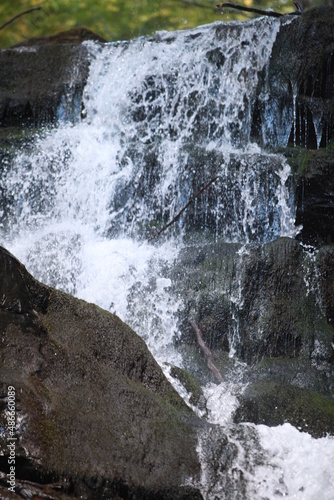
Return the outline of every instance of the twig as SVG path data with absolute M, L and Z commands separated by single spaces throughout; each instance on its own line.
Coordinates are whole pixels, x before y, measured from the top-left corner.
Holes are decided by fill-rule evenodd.
M 17 14 L 11 18 L 1 25 L 0 26 L 0 30 L 1 30 L 14 21 L 18 18 L 29 13 L 34 11 L 41 10 L 42 8 L 42 6 L 38 6 L 40 7 L 34 7 L 21 12 Z
M 218 369 L 215 365 L 213 361 L 213 356 L 210 350 L 206 345 L 203 339 L 201 331 L 197 325 L 196 324 L 194 320 L 190 320 L 190 323 L 195 333 L 197 341 L 206 359 L 206 360 L 208 367 L 212 372 L 215 376 L 219 383 L 220 383 L 224 380 L 222 375 Z
M 186 204 L 178 213 L 172 220 L 163 227 L 151 237 L 150 237 L 148 241 L 150 241 L 159 237 L 161 233 L 167 229 L 174 223 L 175 223 L 182 214 L 194 200 L 208 188 L 211 184 L 217 180 L 218 176 L 216 176 L 203 186 L 200 190 L 196 192 Z
M 265 10 L 254 8 L 244 6 L 236 5 L 232 3 L 223 3 L 215 5 L 218 8 L 222 8 L 226 7 L 242 11 L 254 13 L 258 14 L 272 17 L 276 17 L 276 18 L 284 16 L 285 14 L 284 14 L 270 10 L 267 11 Z M 297 11 L 289 13 L 286 15 L 301 15 L 301 11 L 297 10 Z
M 284 15 L 282 14 L 277 12 L 271 11 L 265 11 L 261 9 L 254 8 L 243 6 L 236 5 L 231 3 L 222 3 L 215 6 L 218 8 L 223 8 L 225 7 L 234 9 L 242 11 L 256 13 L 261 15 L 265 15 L 275 17 L 281 17 Z

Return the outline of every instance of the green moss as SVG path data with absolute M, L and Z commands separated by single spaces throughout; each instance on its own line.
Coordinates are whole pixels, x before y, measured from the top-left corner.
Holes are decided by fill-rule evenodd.
M 297 173 L 301 175 L 303 175 L 308 168 L 310 164 L 311 158 L 312 160 L 312 155 L 311 151 L 307 150 L 302 150 L 304 151 L 301 151 L 297 159 L 297 160 L 299 163 L 299 165 Z
M 41 422 L 41 430 L 40 434 L 42 441 L 42 445 L 46 452 L 48 454 L 53 452 L 56 442 L 58 447 L 62 440 L 62 435 L 59 429 L 53 421 L 49 418 L 45 417 Z
M 322 164 L 325 163 L 333 163 L 334 140 L 332 141 L 327 148 L 323 148 L 316 150 L 311 150 L 298 147 L 294 148 L 281 148 L 275 151 L 283 154 L 286 158 L 290 166 L 293 173 L 298 176 L 306 177 L 314 174 L 314 170 L 317 170 L 318 163 Z
M 328 151 L 333 152 L 334 150 L 334 140 L 331 140 L 329 143 L 329 144 L 327 148 Z
M 280 384 L 266 380 L 261 380 L 249 386 L 242 397 L 241 403 L 235 414 L 235 422 L 242 422 L 248 421 L 258 424 L 264 424 L 270 426 L 276 426 L 288 422 L 302 431 L 307 432 L 316 437 L 320 437 L 330 434 L 334 435 L 334 400 L 311 390 L 303 389 L 295 386 Z
M 11 150 L 18 147 L 30 142 L 32 134 L 36 132 L 31 130 L 27 128 L 13 127 L 7 127 L 5 128 L 0 128 L 0 149 L 6 151 Z
M 291 168 L 293 173 L 299 175 L 304 175 L 308 169 L 311 161 L 314 156 L 315 152 L 304 148 L 297 147 L 295 148 L 286 148 L 281 151 L 286 157 L 289 164 Z
M 194 377 L 187 371 L 175 366 L 172 366 L 170 373 L 175 378 L 179 381 L 191 396 L 190 399 L 190 403 L 197 406 L 199 402 L 201 397 L 203 397 L 203 392 L 200 386 L 196 381 Z

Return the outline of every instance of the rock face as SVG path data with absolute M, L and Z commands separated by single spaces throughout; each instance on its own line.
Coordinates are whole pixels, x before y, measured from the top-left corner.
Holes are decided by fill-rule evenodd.
M 25 499 L 44 494 L 49 498 L 64 498 L 81 495 L 85 498 L 113 498 L 118 493 L 123 499 L 135 494 L 137 498 L 201 498 L 199 491 L 182 486 L 186 481 L 199 475 L 199 465 L 196 450 L 198 420 L 167 381 L 142 340 L 117 317 L 98 308 L 41 284 L 32 278 L 26 270 L 10 253 L 0 248 L 1 302 L 1 330 L 2 334 L 0 379 L 2 420 L 1 449 L 7 450 L 8 428 L 4 410 L 7 406 L 7 387 L 14 386 L 16 398 L 16 493 Z M 0 490 L 2 498 L 10 498 L 7 487 L 8 457 L 6 452 L 0 459 L 1 469 Z
M 248 367 L 243 375 L 249 387 L 241 398 L 241 405 L 236 415 L 236 421 L 251 421 L 274 426 L 288 421 L 316 436 L 333 433 L 334 404 L 332 398 L 334 387 L 333 273 L 334 265 L 333 246 L 325 246 L 313 254 L 306 252 L 297 240 L 282 238 L 264 245 L 250 244 L 246 246 L 225 243 L 209 244 L 198 247 L 189 247 L 182 251 L 172 274 L 176 292 L 185 298 L 185 308 L 180 314 L 180 346 L 188 362 L 188 368 L 198 380 L 208 375 L 209 371 L 203 362 L 190 321 L 194 320 L 200 329 L 206 344 L 213 352 L 220 371 L 233 380 L 235 371 L 228 357 L 228 352 L 234 352 L 239 360 L 246 362 Z M 280 407 L 280 411 L 272 412 L 274 407 Z
M 249 421 L 259 424 L 264 424 L 270 426 L 274 426 L 281 425 L 285 422 L 289 422 L 301 431 L 310 433 L 315 437 L 322 437 L 328 433 L 333 435 L 334 431 L 334 407 L 332 399 L 324 396 L 314 391 L 302 389 L 294 385 L 281 384 L 276 382 L 265 380 L 267 381 L 259 381 L 249 386 L 241 399 L 241 404 L 236 410 L 234 418 L 235 422 L 245 422 Z
M 23 42 L 12 48 L 0 51 L 0 67 L 6 68 L 0 72 L 0 127 L 13 127 L 20 126 L 39 127 L 49 124 L 55 124 L 59 121 L 74 122 L 79 118 L 82 107 L 82 94 L 88 75 L 89 65 L 86 48 L 81 43 L 85 41 L 107 42 L 105 39 L 85 28 L 75 28 L 49 37 L 35 38 Z
M 325 150 L 311 151 L 300 150 L 295 159 L 290 158 L 291 166 L 295 169 L 297 210 L 296 211 L 296 225 L 302 225 L 302 230 L 298 238 L 304 243 L 318 247 L 333 244 L 334 240 L 334 229 L 333 225 L 334 215 L 334 203 L 333 199 L 334 185 L 334 149 L 331 147 Z
M 308 11 L 291 22 L 284 24 L 281 28 L 274 45 L 269 65 L 264 74 L 260 87 L 257 110 L 254 114 L 254 133 L 257 138 L 262 140 L 265 146 L 286 146 L 288 142 L 292 145 L 313 148 L 326 147 L 333 138 L 334 130 L 333 114 L 334 106 L 334 61 L 333 57 L 334 43 L 334 8 L 323 6 Z M 273 120 L 269 120 L 270 116 L 274 116 Z
M 55 124 L 58 120 L 75 121 L 80 116 L 82 92 L 88 75 L 88 62 L 86 56 L 87 49 L 83 45 L 64 44 L 62 45 L 46 45 L 9 49 L 0 51 L 0 67 L 5 69 L 0 71 L 0 127 L 30 126 L 39 127 L 48 124 Z

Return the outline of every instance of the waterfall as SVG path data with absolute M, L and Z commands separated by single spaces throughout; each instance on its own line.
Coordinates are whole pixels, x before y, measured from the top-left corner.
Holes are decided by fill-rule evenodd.
M 21 147 L 12 162 L 5 165 L 2 182 L 3 200 L 1 225 L 2 243 L 22 261 L 37 279 L 89 301 L 117 314 L 141 335 L 171 381 L 180 389 L 170 374 L 169 363 L 183 367 L 183 359 L 175 341 L 179 336 L 178 314 L 184 307 L 183 299 L 175 291 L 170 272 L 181 248 L 189 244 L 218 241 L 242 244 L 269 242 L 280 236 L 294 237 L 294 202 L 290 183 L 290 171 L 284 156 L 264 151 L 252 141 L 254 101 L 258 88 L 260 74 L 264 71 L 282 20 L 261 18 L 250 22 L 219 23 L 174 33 L 160 32 L 151 37 L 103 45 L 87 43 L 90 60 L 90 74 L 84 93 L 81 115 L 75 123 L 65 122 L 67 101 L 65 96 L 58 114 L 60 120 L 58 126 L 37 131 L 28 147 Z M 260 498 L 273 498 L 276 494 L 299 499 L 308 474 L 318 481 L 321 467 L 313 474 L 298 457 L 311 448 L 318 458 L 327 446 L 333 454 L 334 440 L 325 438 L 312 447 L 313 439 L 296 434 L 288 423 L 277 431 L 264 428 L 231 426 L 229 414 L 236 406 L 235 393 L 242 390 L 242 376 L 239 383 L 218 386 L 210 385 L 205 388 L 211 421 L 230 429 L 229 439 L 239 448 L 239 460 L 230 470 L 230 487 L 237 483 L 233 470 L 244 476 L 244 490 L 250 499 L 260 485 Z M 203 474 L 200 486 L 205 498 L 224 498 L 223 483 L 208 484 L 210 475 L 203 448 L 206 437 L 201 437 L 198 453 L 203 453 Z M 151 240 L 167 223 L 173 220 L 202 185 L 217 178 L 159 238 Z M 242 307 L 242 289 L 233 291 L 236 338 L 238 334 L 238 308 Z M 288 458 L 299 466 L 304 478 L 299 481 L 283 461 Z M 323 478 L 312 492 L 330 492 L 330 483 Z M 279 448 L 280 435 L 291 437 L 291 442 Z M 246 449 L 247 438 L 255 447 Z M 242 498 L 240 492 L 227 498 Z M 232 342 L 231 358 L 236 349 Z

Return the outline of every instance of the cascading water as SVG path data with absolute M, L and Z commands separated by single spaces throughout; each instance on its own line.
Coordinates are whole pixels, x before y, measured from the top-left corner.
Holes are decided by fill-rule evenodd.
M 60 123 L 58 127 L 41 131 L 28 149 L 19 151 L 13 163 L 6 165 L 3 181 L 4 205 L 1 225 L 3 244 L 25 263 L 29 271 L 39 280 L 97 304 L 117 314 L 142 336 L 170 379 L 168 363 L 182 366 L 183 360 L 174 343 L 179 334 L 177 316 L 184 306 L 181 297 L 175 294 L 169 272 L 181 247 L 189 241 L 221 240 L 241 243 L 270 241 L 279 236 L 291 236 L 295 234 L 292 196 L 288 186 L 289 169 L 283 156 L 266 153 L 251 142 L 252 112 L 259 74 L 268 61 L 281 20 L 259 19 L 248 23 L 216 24 L 178 33 L 159 33 L 153 37 L 102 46 L 88 43 L 91 62 L 89 79 L 85 89 L 82 116 L 75 124 Z M 327 477 L 320 477 L 320 468 L 310 471 L 302 454 L 310 449 L 318 458 L 323 452 L 334 454 L 334 441 L 329 438 L 316 441 L 299 433 L 287 424 L 278 430 L 252 426 L 232 426 L 229 415 L 237 406 L 233 392 L 242 390 L 236 382 L 206 387 L 210 420 L 222 426 L 239 452 L 228 472 L 230 493 L 224 494 L 226 483 L 211 479 L 209 459 L 203 451 L 203 473 L 200 487 L 205 498 L 273 498 L 277 495 L 299 498 L 314 498 L 316 492 L 329 493 L 334 474 L 326 469 Z M 175 217 L 203 184 L 216 179 L 179 217 L 161 240 L 150 242 L 149 238 Z M 242 288 L 233 293 L 236 333 L 238 308 L 242 307 Z M 200 454 L 207 437 L 201 436 L 198 449 Z M 292 472 L 285 463 L 295 460 L 295 468 Z M 280 436 L 291 441 L 279 446 Z M 243 475 L 243 490 L 237 488 Z

